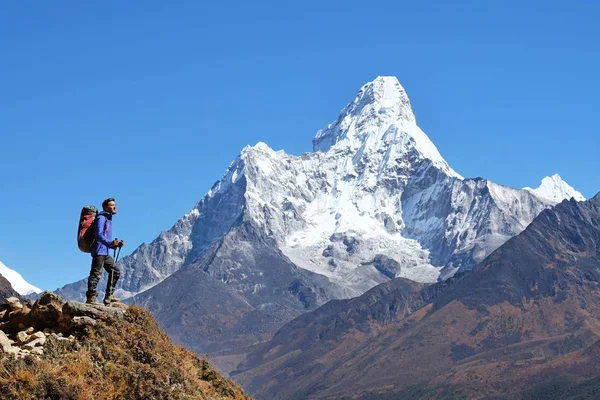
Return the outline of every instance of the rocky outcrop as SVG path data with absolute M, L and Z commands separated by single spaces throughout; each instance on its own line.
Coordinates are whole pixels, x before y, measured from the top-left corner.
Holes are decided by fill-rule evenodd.
M 44 292 L 39 299 L 34 302 L 30 301 L 23 303 L 19 298 L 11 297 L 5 299 L 4 304 L 0 305 L 0 358 L 4 355 L 14 355 L 22 358 L 28 355 L 43 355 L 46 341 L 74 341 L 76 332 L 84 330 L 88 326 L 95 326 L 98 319 L 107 318 L 124 318 L 126 306 L 108 307 L 101 305 L 93 305 L 76 302 L 65 302 L 63 298 L 51 292 Z
M 158 326 L 148 311 L 139 307 L 119 305 L 109 307 L 65 301 L 54 293 L 46 292 L 35 302 L 24 302 L 16 298 L 7 298 L 0 308 L 0 399 L 5 400 L 69 399 L 153 399 L 202 400 L 211 399 L 250 400 L 236 384 L 220 375 L 207 360 L 202 360 L 190 351 L 173 345 L 168 337 Z

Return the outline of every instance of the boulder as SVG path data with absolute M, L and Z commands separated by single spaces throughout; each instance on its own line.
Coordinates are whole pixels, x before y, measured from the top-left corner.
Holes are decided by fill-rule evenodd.
M 30 338 L 35 339 L 45 338 L 46 335 L 43 332 L 39 331 L 32 334 L 31 334 Z
M 42 330 L 45 328 L 53 329 L 59 327 L 62 317 L 62 313 L 61 311 L 65 302 L 61 296 L 57 295 L 50 291 L 46 291 L 35 302 L 29 314 L 29 325 L 37 330 Z
M 96 320 L 87 316 L 78 316 L 72 318 L 72 325 L 73 329 L 77 329 L 80 330 L 86 327 L 87 326 L 94 326 L 98 323 L 97 322 Z
M 62 310 L 65 317 L 73 318 L 74 317 L 81 317 L 85 316 L 94 319 L 99 319 L 103 317 L 109 316 L 121 319 L 125 314 L 125 310 L 118 308 L 101 305 L 94 305 L 73 301 L 69 301 L 64 306 Z
M 20 300 L 18 298 L 14 297 L 9 297 L 5 299 L 5 303 L 12 306 L 14 304 L 19 303 L 20 305 Z M 21 306 L 22 308 L 22 305 Z
M 0 330 L 0 348 L 4 353 L 8 353 L 8 350 L 13 347 L 12 346 L 9 339 L 4 332 Z
M 63 337 L 56 334 L 57 333 L 53 333 L 48 337 L 59 342 L 64 341 L 70 342 L 73 339 Z
M 44 354 L 44 349 L 41 347 L 37 347 L 29 351 L 32 353 L 30 354 L 40 355 L 40 356 Z
M 29 340 L 30 336 L 24 331 L 21 331 L 17 333 L 16 338 L 17 338 L 17 342 L 24 343 L 25 343 Z
M 45 343 L 46 342 L 46 338 L 45 337 L 43 338 L 36 339 L 22 346 L 22 349 L 28 350 L 32 350 L 34 348 L 38 346 L 43 346 Z

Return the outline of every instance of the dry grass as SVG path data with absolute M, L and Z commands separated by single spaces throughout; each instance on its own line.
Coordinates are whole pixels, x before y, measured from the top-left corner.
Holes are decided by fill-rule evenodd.
M 0 361 L 0 398 L 8 400 L 49 399 L 55 400 L 72 399 L 90 400 L 107 399 L 171 399 L 175 400 L 196 399 L 249 399 L 237 385 L 218 374 L 206 360 L 201 360 L 192 352 L 173 345 L 148 312 L 140 308 L 130 307 L 124 321 L 110 320 L 101 322 L 95 327 L 89 328 L 73 343 L 51 340 L 47 343 L 44 356 L 40 359 L 29 356 L 23 359 L 6 358 Z

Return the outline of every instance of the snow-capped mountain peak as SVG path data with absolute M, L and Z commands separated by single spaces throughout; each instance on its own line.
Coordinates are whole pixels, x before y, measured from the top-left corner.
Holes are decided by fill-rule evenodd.
M 27 295 L 35 293 L 41 293 L 42 290 L 34 286 L 29 283 L 16 271 L 9 268 L 0 261 L 0 275 L 4 276 L 10 283 L 15 291 L 22 295 Z
M 543 178 L 541 184 L 538 188 L 534 189 L 527 187 L 523 190 L 528 190 L 538 197 L 549 201 L 556 204 L 564 200 L 573 198 L 577 201 L 585 201 L 585 198 L 582 194 L 572 187 L 561 178 L 559 174 L 556 174 L 552 176 Z
M 411 106 L 410 102 L 405 90 L 396 77 L 385 77 L 379 76 L 374 80 L 364 85 L 359 91 L 355 99 L 342 111 L 342 115 L 347 114 L 355 116 L 361 115 L 366 118 L 371 118 L 378 116 L 383 119 L 386 118 L 391 118 L 397 121 L 412 123 L 416 122 Z
M 381 162 L 377 169 L 382 170 L 402 159 L 409 159 L 415 161 L 427 159 L 449 176 L 463 179 L 446 162 L 430 139 L 418 126 L 405 90 L 396 77 L 379 77 L 361 88 L 354 100 L 345 107 L 336 121 L 318 132 L 313 140 L 314 152 L 331 152 L 348 154 L 355 161 L 359 160 L 365 155 L 385 154 L 385 157 L 379 157 Z
M 313 140 L 314 151 L 326 152 L 336 143 L 345 139 L 352 139 L 357 136 L 361 139 L 365 139 L 363 125 L 382 125 L 386 123 L 409 123 L 414 124 L 416 121 L 407 94 L 396 77 L 378 77 L 373 81 L 365 84 L 359 91 L 355 99 L 342 110 L 337 121 L 326 128 L 318 132 Z

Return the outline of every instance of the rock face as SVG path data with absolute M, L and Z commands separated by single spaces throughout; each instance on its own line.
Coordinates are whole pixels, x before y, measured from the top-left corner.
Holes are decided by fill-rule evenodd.
M 306 311 L 315 308 L 332 295 L 323 288 L 329 288 L 324 277 L 299 268 L 286 259 L 272 244 L 271 240 L 249 223 L 243 223 L 206 251 L 196 260 L 156 286 L 134 297 L 131 301 L 148 308 L 162 325 L 175 342 L 182 343 L 200 353 L 210 352 L 215 353 L 222 349 L 243 347 L 265 340 L 284 323 Z M 252 266 L 261 263 L 261 270 L 257 271 Z
M 82 330 L 87 326 L 95 326 L 96 320 L 108 317 L 123 318 L 126 311 L 122 308 L 107 307 L 100 305 L 91 305 L 75 302 L 66 303 L 62 297 L 47 291 L 42 294 L 35 302 L 29 301 L 24 304 L 16 297 L 5 298 L 4 304 L 0 305 L 0 345 L 4 354 L 16 355 L 22 358 L 30 354 L 43 355 L 44 345 L 49 337 L 53 340 L 74 340 L 74 334 Z
M 251 393 L 262 399 L 343 398 L 361 399 L 424 398 L 470 398 L 484 395 L 490 398 L 585 398 L 600 389 L 600 373 L 597 368 L 600 347 L 600 194 L 587 202 L 565 201 L 552 209 L 544 211 L 526 230 L 499 248 L 471 271 L 459 274 L 444 282 L 425 286 L 399 279 L 378 286 L 356 299 L 331 302 L 286 324 L 269 342 L 257 345 L 233 376 Z
M 214 351 L 217 343 L 224 349 L 246 346 L 271 335 L 285 322 L 330 300 L 355 297 L 377 285 L 398 277 L 426 283 L 446 279 L 460 270 L 468 270 L 507 240 L 520 232 L 542 211 L 557 202 L 535 192 L 504 187 L 483 179 L 465 179 L 452 169 L 417 124 L 406 93 L 395 77 L 379 77 L 363 87 L 334 123 L 316 134 L 313 152 L 295 156 L 273 150 L 263 143 L 243 149 L 222 178 L 192 210 L 150 244 L 144 244 L 122 260 L 123 273 L 116 294 L 135 303 L 147 305 L 171 335 L 201 352 Z M 61 288 L 60 293 L 70 299 L 83 299 L 85 280 Z M 220 328 L 206 321 L 227 321 Z M 220 302 L 216 308 L 214 295 L 217 291 Z
M 44 399 L 106 399 L 110 398 L 121 399 L 213 399 L 250 400 L 237 385 L 219 375 L 206 360 L 202 360 L 189 351 L 173 346 L 146 310 L 135 307 L 91 305 L 74 302 L 65 302 L 61 297 L 46 291 L 36 302 L 21 303 L 19 299 L 9 297 L 0 308 L 4 311 L 11 310 L 9 315 L 4 313 L 0 327 L 0 387 L 0 397 L 7 400 Z
M 6 278 L 1 275 L 0 276 L 0 298 L 16 297 L 20 296 L 19 295 L 14 289 L 10 283 Z

